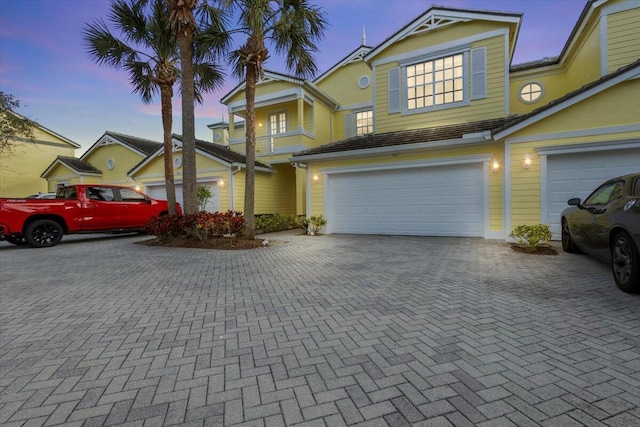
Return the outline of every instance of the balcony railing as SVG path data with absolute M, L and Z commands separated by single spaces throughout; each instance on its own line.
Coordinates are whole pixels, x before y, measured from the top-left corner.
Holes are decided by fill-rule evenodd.
M 274 135 L 256 136 L 256 156 L 268 156 L 273 155 L 288 154 L 300 151 L 315 146 L 315 138 L 307 132 L 303 131 L 295 131 L 282 134 Z M 230 140 L 230 144 L 240 144 L 246 142 L 244 139 Z

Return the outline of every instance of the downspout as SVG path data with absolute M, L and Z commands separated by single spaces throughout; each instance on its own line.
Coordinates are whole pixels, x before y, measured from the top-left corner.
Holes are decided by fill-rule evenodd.
M 229 171 L 229 181 L 230 203 L 230 210 L 235 211 L 235 204 L 234 183 L 234 175 L 241 170 L 241 166 L 235 166 L 232 164 Z

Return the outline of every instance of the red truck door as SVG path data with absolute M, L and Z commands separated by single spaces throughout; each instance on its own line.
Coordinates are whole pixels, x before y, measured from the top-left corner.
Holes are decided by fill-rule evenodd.
M 93 187 L 89 186 L 85 187 L 86 199 L 84 205 L 83 231 L 117 229 L 121 228 L 120 223 L 120 204 L 117 200 L 113 188 L 103 187 Z
M 147 198 L 142 194 L 130 189 L 124 188 L 119 188 L 121 209 L 121 220 L 124 228 L 140 228 L 145 226 L 150 218 L 153 214 Z

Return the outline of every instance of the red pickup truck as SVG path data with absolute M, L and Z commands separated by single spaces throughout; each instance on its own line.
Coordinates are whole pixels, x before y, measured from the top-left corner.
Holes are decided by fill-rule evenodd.
M 47 247 L 56 245 L 64 234 L 140 231 L 151 217 L 168 214 L 168 201 L 156 200 L 130 187 L 107 185 L 73 185 L 59 189 L 55 199 L 0 199 L 0 237 L 15 245 L 27 244 L 34 247 Z M 181 207 L 176 203 L 177 214 L 181 214 Z

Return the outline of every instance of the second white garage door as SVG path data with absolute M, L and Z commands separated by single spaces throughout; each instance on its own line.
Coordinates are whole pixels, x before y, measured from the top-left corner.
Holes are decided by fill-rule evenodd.
M 204 208 L 206 211 L 213 212 L 219 211 L 220 207 L 219 200 L 219 189 L 216 182 L 206 182 L 202 183 L 198 183 L 197 186 L 208 186 L 212 192 L 212 197 Z M 149 196 L 155 199 L 162 200 L 166 200 L 166 185 L 155 185 L 153 186 L 148 186 L 146 191 Z M 183 196 L 183 191 L 182 184 L 175 184 L 176 200 L 184 207 Z
M 640 171 L 640 151 L 634 147 L 633 149 L 626 149 L 553 155 L 549 155 L 547 161 L 547 189 L 546 193 L 547 201 L 547 220 L 555 239 L 560 239 L 560 217 L 563 210 L 568 207 L 567 200 L 576 196 L 583 200 L 604 181 L 617 176 Z
M 327 230 L 331 233 L 444 236 L 482 237 L 484 233 L 484 184 L 482 163 L 465 164 L 404 169 L 329 174 L 327 180 Z

